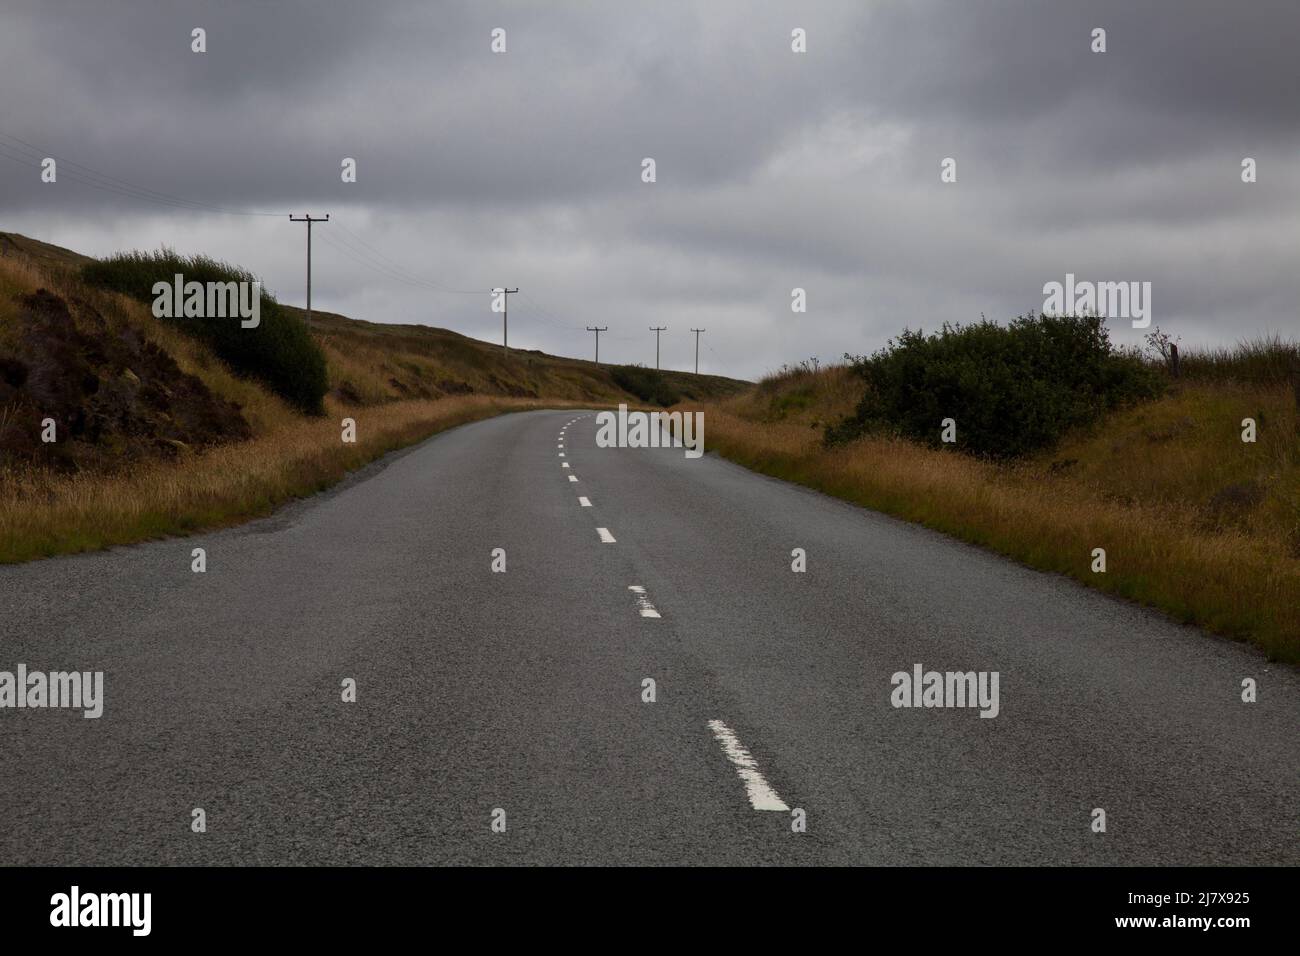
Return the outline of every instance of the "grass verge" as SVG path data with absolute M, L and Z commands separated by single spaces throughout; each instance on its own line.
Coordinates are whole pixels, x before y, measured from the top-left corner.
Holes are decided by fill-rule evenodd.
M 1281 436 L 1295 434 L 1289 393 L 1281 387 L 1258 389 L 1193 390 L 1117 416 L 1102 430 L 1082 435 L 1055 451 L 1056 462 L 1044 457 L 1004 465 L 898 439 L 869 437 L 830 450 L 821 444 L 821 430 L 802 420 L 756 420 L 748 416 L 754 399 L 705 406 L 708 449 L 755 471 L 800 484 L 989 548 L 1037 569 L 1064 574 L 1088 586 L 1163 610 L 1176 620 L 1258 645 L 1271 659 L 1300 664 L 1300 474 L 1291 439 L 1243 447 L 1234 429 L 1243 408 L 1266 407 L 1264 416 Z M 1221 469 L 1236 456 L 1264 485 L 1264 501 L 1248 516 L 1235 516 L 1231 509 L 1192 508 L 1179 501 L 1178 489 L 1206 479 L 1205 461 Z M 1106 573 L 1092 572 L 1092 550 L 1106 548 Z M 1221 414 L 1203 410 L 1206 405 L 1224 407 Z M 1160 427 L 1166 417 L 1176 424 L 1171 430 Z
M 285 502 L 324 490 L 355 470 L 393 450 L 414 444 L 448 428 L 505 413 L 536 408 L 577 407 L 574 403 L 470 395 L 443 399 L 396 402 L 365 408 L 332 407 L 326 419 L 295 418 L 252 440 L 218 446 L 175 462 L 159 461 L 116 475 L 60 476 L 43 470 L 6 475 L 0 502 L 0 563 L 13 563 L 61 554 L 77 553 L 222 527 L 266 515 Z M 340 418 L 355 418 L 357 443 L 341 443 Z

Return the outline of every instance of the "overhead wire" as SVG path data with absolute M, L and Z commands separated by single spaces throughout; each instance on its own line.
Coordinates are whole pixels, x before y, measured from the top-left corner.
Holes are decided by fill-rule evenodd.
M 234 210 L 203 201 L 187 199 L 142 186 L 48 151 L 14 135 L 0 131 L 0 158 L 25 166 L 40 168 L 45 157 L 57 162 L 57 176 L 61 179 L 120 196 L 189 211 L 240 216 L 275 218 L 287 217 L 288 213 L 259 210 Z M 333 234 L 323 229 L 315 235 L 336 251 L 385 278 L 435 292 L 459 295 L 483 295 L 492 293 L 492 288 L 474 289 L 454 288 L 409 269 L 363 238 L 336 217 L 329 221 L 344 234 Z M 560 318 L 529 294 L 521 291 L 526 311 L 544 323 L 574 333 L 586 333 L 585 326 L 574 325 Z M 607 331 L 608 338 L 621 341 L 637 341 L 634 337 Z M 705 342 L 706 348 L 726 367 L 711 346 Z
M 180 208 L 231 215 L 269 217 L 279 217 L 287 214 L 266 211 L 232 210 L 202 201 L 185 199 L 145 187 L 101 172 L 93 168 L 42 149 L 18 137 L 0 131 L 0 156 L 22 165 L 32 165 L 39 169 L 46 157 L 56 161 L 56 175 L 80 184 L 132 198 Z

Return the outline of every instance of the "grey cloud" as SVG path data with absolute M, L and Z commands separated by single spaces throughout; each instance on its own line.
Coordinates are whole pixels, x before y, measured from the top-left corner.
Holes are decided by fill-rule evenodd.
M 610 360 L 652 360 L 649 324 L 670 324 L 664 353 L 680 366 L 689 360 L 689 325 L 706 324 L 710 367 L 748 376 L 799 357 L 869 351 L 904 327 L 1010 316 L 1042 304 L 1041 285 L 1068 272 L 1154 281 L 1158 319 L 1191 340 L 1219 342 L 1271 330 L 1296 333 L 1300 125 L 1292 44 L 1300 32 L 1300 5 L 1290 2 L 1100 0 L 1096 2 L 572 3 L 42 2 L 15 0 L 0 42 L 0 225 L 91 252 L 162 243 L 236 259 L 263 274 L 286 300 L 302 299 L 302 229 L 276 220 L 210 215 L 79 184 L 72 166 L 56 188 L 39 183 L 33 154 L 8 136 L 142 187 L 230 209 L 333 212 L 317 252 L 314 299 L 320 306 L 379 321 L 429 322 L 492 338 L 499 328 L 483 302 L 394 279 L 390 263 L 363 262 L 351 232 L 406 268 L 455 289 L 517 282 L 534 296 L 512 305 L 512 339 L 566 354 L 587 354 L 586 323 L 610 324 Z M 1260 182 L 1242 185 L 1238 165 L 1247 154 L 1260 162 Z M 790 314 L 789 289 L 809 288 L 810 313 Z M 507 28 L 510 53 L 489 53 L 489 30 Z M 958 184 L 938 183 L 942 157 L 958 159 Z M 789 53 L 792 27 L 808 29 L 809 54 Z M 1109 53 L 1087 51 L 1092 27 L 1107 28 Z M 208 29 L 209 53 L 189 52 L 191 27 Z M 341 157 L 358 159 L 359 183 L 339 182 Z M 656 158 L 659 182 L 640 183 L 641 157 Z

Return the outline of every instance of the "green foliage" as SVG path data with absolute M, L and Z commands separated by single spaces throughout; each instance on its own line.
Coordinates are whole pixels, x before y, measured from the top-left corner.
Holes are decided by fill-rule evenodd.
M 615 366 L 611 371 L 611 376 L 616 385 L 644 402 L 668 407 L 682 400 L 682 393 L 672 386 L 659 370 L 651 369 L 638 365 Z
M 274 298 L 263 288 L 260 303 L 260 324 L 254 328 L 243 328 L 237 319 L 161 318 L 209 345 L 217 356 L 239 374 L 258 379 L 282 397 L 310 415 L 323 413 L 323 397 L 328 387 L 325 356 L 302 322 L 281 309 Z M 183 274 L 185 282 L 254 282 L 257 278 L 248 270 L 201 255 L 185 257 L 163 246 L 158 252 L 124 252 L 83 265 L 81 275 L 85 282 L 152 303 L 154 283 L 161 281 L 172 282 L 175 274 Z
M 1112 349 L 1103 321 L 1096 316 L 1024 316 L 1002 326 L 986 320 L 969 326 L 944 325 L 940 333 L 927 336 L 909 329 L 869 358 L 846 356 L 868 387 L 853 416 L 826 431 L 827 444 L 843 442 L 869 432 L 894 433 L 939 447 L 942 419 L 955 419 L 958 449 L 995 458 L 1017 457 L 1055 444 L 1067 429 L 1097 421 L 1104 413 L 1123 404 L 1159 395 L 1164 379 L 1137 354 Z

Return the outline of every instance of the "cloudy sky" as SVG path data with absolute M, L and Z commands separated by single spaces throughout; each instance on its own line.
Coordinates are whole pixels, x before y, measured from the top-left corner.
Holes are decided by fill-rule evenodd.
M 1043 307 L 1046 281 L 1151 281 L 1153 320 L 1188 345 L 1226 343 L 1265 332 L 1300 335 L 1300 2 L 1293 0 L 907 0 L 903 2 L 491 2 L 240 0 L 4 0 L 0 43 L 0 227 L 97 255 L 164 244 L 237 262 L 258 273 L 284 302 L 305 300 L 305 229 L 287 214 L 332 214 L 314 233 L 313 305 L 371 321 L 433 324 L 499 342 L 500 322 L 483 290 L 504 284 L 524 290 L 510 300 L 511 345 L 588 358 L 598 324 L 604 361 L 654 363 L 653 325 L 663 325 L 663 366 L 691 368 L 695 327 L 703 327 L 700 370 L 751 378 L 796 359 L 873 351 L 902 329 L 1008 317 Z M 59 159 L 57 183 L 41 183 L 39 160 Z M 1114 321 L 1114 341 L 1139 344 L 1142 333 Z M 792 288 L 807 289 L 807 313 L 791 312 Z M 357 183 L 341 182 L 342 158 L 356 158 Z M 1242 158 L 1256 159 L 1258 182 L 1242 183 Z M 940 162 L 955 158 L 957 182 L 940 182 Z M 207 53 L 191 52 L 193 28 L 206 29 Z M 492 29 L 505 29 L 507 53 L 492 53 Z M 791 51 L 793 29 L 806 30 L 807 53 Z M 657 182 L 642 183 L 643 158 L 655 159 Z M 1091 52 L 1095 27 L 1106 29 L 1106 53 Z

